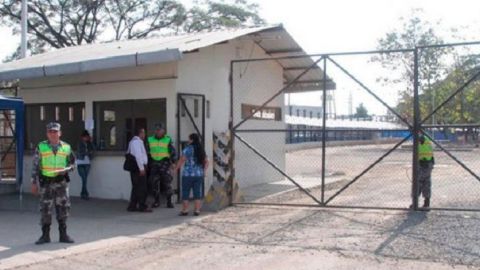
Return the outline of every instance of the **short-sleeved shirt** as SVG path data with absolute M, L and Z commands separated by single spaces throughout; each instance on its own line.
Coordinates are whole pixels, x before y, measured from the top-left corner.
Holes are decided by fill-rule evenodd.
M 184 150 L 183 149 L 182 156 L 186 158 L 185 164 L 184 164 L 182 172 L 182 176 L 193 177 L 201 177 L 204 175 L 203 170 L 203 162 L 200 164 L 196 163 L 196 159 L 194 155 L 194 148 L 192 145 L 188 145 Z

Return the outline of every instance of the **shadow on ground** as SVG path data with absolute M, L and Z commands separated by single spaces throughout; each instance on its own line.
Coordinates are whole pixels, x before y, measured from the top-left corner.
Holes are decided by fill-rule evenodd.
M 89 201 L 85 201 L 78 198 L 71 198 L 72 207 L 68 223 L 68 233 L 75 241 L 74 246 L 120 236 L 135 236 L 181 224 L 194 218 L 193 216 L 185 217 L 179 217 L 180 205 L 175 205 L 175 209 L 167 209 L 163 203 L 159 209 L 154 209 L 154 213 L 131 213 L 126 211 L 127 201 L 103 200 L 93 199 Z M 34 244 L 41 234 L 39 222 L 40 218 L 37 198 L 25 194 L 21 202 L 18 195 L 0 195 L 0 222 L 1 226 L 0 235 L 0 260 L 27 252 L 52 251 L 66 248 L 71 245 L 58 243 L 58 227 L 56 221 L 52 225 L 51 231 L 52 243 L 39 246 Z

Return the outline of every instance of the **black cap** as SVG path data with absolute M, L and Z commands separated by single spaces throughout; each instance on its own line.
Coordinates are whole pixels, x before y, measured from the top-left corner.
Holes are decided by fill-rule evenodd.
M 60 124 L 55 122 L 52 122 L 48 124 L 47 125 L 46 127 L 47 131 L 51 130 L 55 130 L 59 131 L 61 130 L 61 126 Z
M 159 123 L 155 124 L 155 129 L 158 130 L 165 130 L 165 128 L 163 124 L 162 123 Z

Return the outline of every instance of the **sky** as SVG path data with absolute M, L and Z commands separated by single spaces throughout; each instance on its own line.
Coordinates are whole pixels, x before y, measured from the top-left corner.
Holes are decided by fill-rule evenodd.
M 266 0 L 249 0 L 260 5 L 260 15 L 270 23 L 282 23 L 288 31 L 305 51 L 310 54 L 352 51 L 372 50 L 376 48 L 378 39 L 393 29 L 400 26 L 398 18 L 402 16 L 407 17 L 413 8 L 421 8 L 425 11 L 423 19 L 434 22 L 442 20 L 442 28 L 461 28 L 468 25 L 469 30 L 461 34 L 468 40 L 480 40 L 480 27 L 479 23 L 480 1 L 466 0 L 366 0 Z M 337 89 L 334 94 L 337 114 L 348 114 L 350 94 L 352 98 L 352 105 L 354 109 L 360 103 L 364 103 L 369 111 L 378 114 L 386 114 L 386 109 L 374 100 L 363 90 L 333 66 L 326 71 L 337 82 Z M 373 64 L 367 64 L 368 58 L 354 57 L 334 59 L 343 65 L 369 87 L 377 89 L 379 94 L 388 104 L 393 105 L 397 97 L 396 90 L 384 89 L 375 82 L 378 74 L 384 72 Z M 0 28 L 0 59 L 11 53 L 19 44 L 20 36 L 13 36 L 10 29 Z M 321 93 L 316 93 L 293 95 L 290 99 L 291 104 L 308 105 L 319 105 Z M 180 0 L 189 6 L 192 0 Z M 446 37 L 446 41 L 456 42 L 456 40 Z

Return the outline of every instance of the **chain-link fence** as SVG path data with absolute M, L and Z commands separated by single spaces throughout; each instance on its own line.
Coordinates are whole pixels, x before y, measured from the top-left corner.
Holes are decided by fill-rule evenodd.
M 480 100 L 476 55 L 473 44 L 461 44 L 470 46 L 449 46 L 425 47 L 408 50 L 385 51 L 284 57 L 233 61 L 231 73 L 231 129 L 235 153 L 231 165 L 242 196 L 234 196 L 234 203 L 247 203 L 344 207 L 408 209 L 422 206 L 413 195 L 419 187 L 418 148 L 420 129 L 436 144 L 435 165 L 432 175 L 432 208 L 464 209 L 480 209 L 475 203 L 479 202 L 474 195 L 480 191 L 480 185 L 475 157 L 480 121 L 473 116 Z M 393 67 L 398 61 L 403 62 L 405 66 Z M 437 50 L 441 52 L 430 53 L 426 50 Z M 450 114 L 460 114 L 456 118 Z
M 480 163 L 478 159 L 478 134 L 480 123 L 480 45 L 473 43 L 460 44 L 429 46 L 418 48 L 419 60 L 418 86 L 419 90 L 419 123 L 423 129 L 434 142 L 435 148 L 434 155 L 435 163 L 432 175 L 432 208 L 441 208 L 471 210 L 480 210 L 480 202 L 477 197 L 480 192 Z

